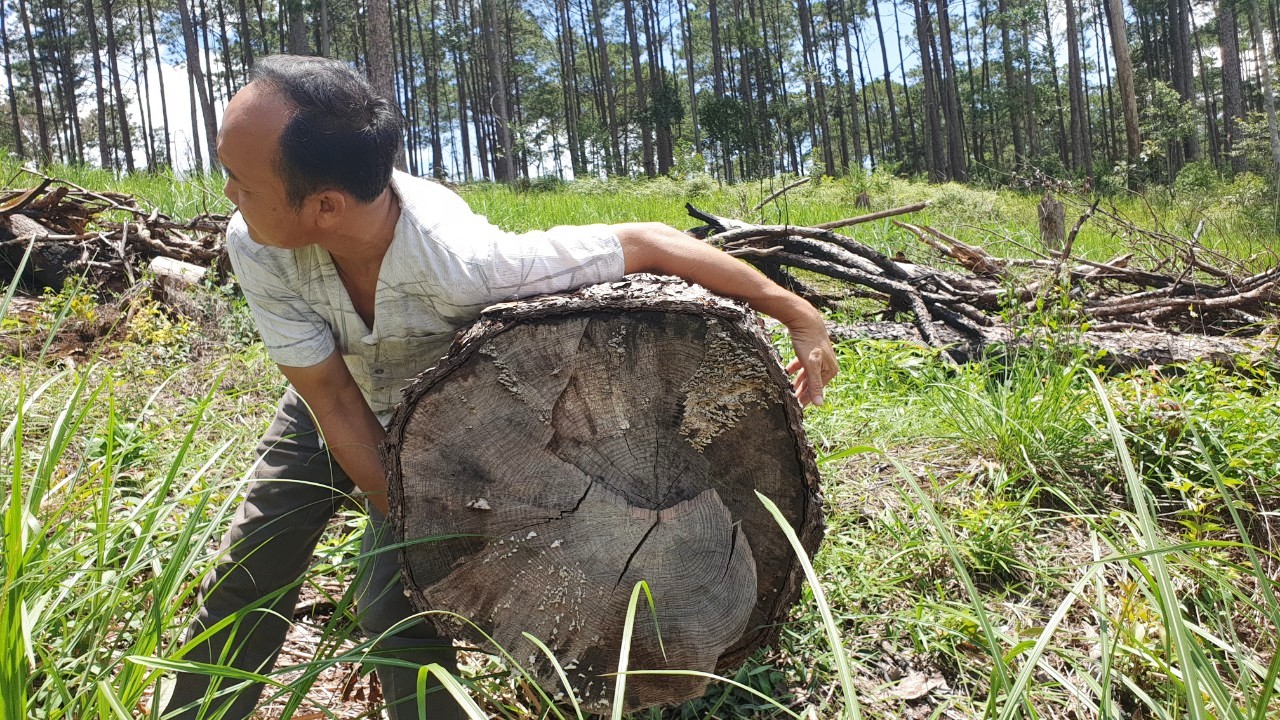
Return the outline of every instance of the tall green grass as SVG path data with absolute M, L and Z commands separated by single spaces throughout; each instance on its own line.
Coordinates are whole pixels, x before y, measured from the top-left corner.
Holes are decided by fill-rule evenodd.
M 1272 376 L 1193 369 L 1171 376 L 1092 377 L 1090 359 L 1055 347 L 956 370 L 930 352 L 890 342 L 841 345 L 841 372 L 822 407 L 807 410 L 807 426 L 823 456 L 829 534 L 812 568 L 810 588 L 774 649 L 718 683 L 707 698 L 645 717 L 898 717 L 925 709 L 931 717 L 1268 718 L 1280 716 L 1278 549 L 1265 531 L 1274 509 L 1280 393 Z M 138 715 L 164 672 L 178 668 L 224 674 L 229 683 L 262 678 L 287 713 L 299 708 L 321 673 L 339 663 L 371 661 L 371 639 L 357 636 L 341 609 L 327 625 L 311 659 L 258 678 L 186 663 L 181 639 L 200 578 L 208 571 L 212 544 L 229 518 L 251 445 L 280 383 L 231 342 L 197 366 L 184 366 L 180 349 L 163 355 L 132 346 L 113 349 L 129 362 L 103 359 L 77 365 L 47 357 L 0 360 L 1 488 L 0 711 L 6 718 L 120 718 Z M 484 186 L 461 188 L 477 209 L 513 231 L 564 223 L 655 219 L 687 227 L 682 202 L 762 222 L 819 222 L 852 214 L 852 199 L 865 188 L 879 207 L 929 197 L 935 204 L 919 219 L 998 251 L 1034 242 L 1034 196 L 875 177 L 802 187 L 756 214 L 749 209 L 774 187 L 751 185 L 723 188 L 698 178 L 660 183 L 605 182 L 537 191 Z M 514 689 L 531 681 L 517 669 L 518 679 L 474 678 L 449 686 L 474 698 L 483 713 L 506 716 L 580 717 L 581 708 L 553 701 L 559 688 Z M 135 177 L 120 185 L 93 170 L 52 171 L 81 185 L 135 191 L 177 217 L 219 206 L 216 181 L 193 185 L 165 176 Z M 1151 201 L 1171 230 L 1188 235 L 1208 212 L 1211 232 L 1252 247 L 1247 208 L 1220 207 L 1211 194 L 1194 208 L 1177 193 Z M 345 535 L 331 542 L 316 573 L 344 575 L 356 558 Z M 857 230 L 868 243 L 920 252 L 886 222 Z M 1115 242 L 1103 224 L 1089 224 L 1078 250 L 1106 256 Z M 943 679 L 947 686 L 907 700 L 902 684 L 913 672 Z M 55 333 L 66 312 L 52 310 L 37 331 Z M 207 366 L 249 364 L 221 381 Z M 247 407 L 226 402 L 238 392 L 265 396 Z M 1135 217 L 1147 210 L 1137 198 L 1116 199 Z
M 156 679 L 156 673 L 123 661 L 126 656 L 163 654 L 207 556 L 206 547 L 234 506 L 209 479 L 229 446 L 196 449 L 192 443 L 208 405 L 208 396 L 199 400 L 189 419 L 190 427 L 174 454 L 142 483 L 128 473 L 129 447 L 119 445 L 117 429 L 132 420 L 113 402 L 111 376 L 95 380 L 92 367 L 75 373 L 64 372 L 36 387 L 22 388 L 3 413 L 12 418 L 0 439 L 0 456 L 9 469 L 3 506 L 3 593 L 0 597 L 0 694 L 5 718 L 129 717 Z M 77 446 L 93 435 L 105 439 L 96 456 L 82 455 Z M 55 386 L 64 384 L 71 390 L 53 407 L 40 403 Z M 211 513 L 211 521 L 183 523 L 184 516 L 204 518 Z M 91 422 L 105 404 L 105 417 Z

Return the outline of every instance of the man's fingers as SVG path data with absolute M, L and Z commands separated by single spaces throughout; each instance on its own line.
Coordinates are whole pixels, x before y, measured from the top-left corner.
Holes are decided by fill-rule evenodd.
M 808 395 L 808 379 L 802 375 L 796 381 L 794 385 L 794 390 L 796 395 L 802 406 L 807 404 L 811 401 Z
M 803 357 L 803 364 L 809 385 L 811 404 L 818 405 L 823 405 L 823 390 L 827 381 L 836 374 L 834 368 L 823 367 L 827 365 L 825 355 L 821 348 L 813 348 Z

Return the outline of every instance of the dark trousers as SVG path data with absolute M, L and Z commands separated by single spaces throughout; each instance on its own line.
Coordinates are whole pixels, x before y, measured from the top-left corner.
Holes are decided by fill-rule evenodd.
M 245 498 L 222 542 L 220 562 L 202 583 L 200 602 L 187 636 L 188 644 L 226 618 L 237 618 L 188 650 L 183 659 L 266 674 L 272 669 L 289 628 L 298 597 L 300 580 L 330 519 L 356 488 L 324 447 L 309 412 L 292 389 L 282 398 L 275 418 L 258 447 L 260 458 Z M 420 665 L 435 662 L 454 672 L 457 658 L 449 640 L 440 638 L 429 624 L 418 619 L 392 633 L 387 632 L 415 614 L 401 585 L 397 551 L 379 549 L 394 543 L 389 525 L 373 510 L 363 537 L 355 590 L 359 626 L 369 637 L 378 639 L 369 660 L 376 664 L 390 716 L 396 720 L 417 719 L 416 668 L 396 666 L 395 660 Z M 194 673 L 179 673 L 164 718 L 245 718 L 254 710 L 263 686 Z M 427 717 L 433 720 L 453 720 L 464 715 L 439 684 L 428 680 Z

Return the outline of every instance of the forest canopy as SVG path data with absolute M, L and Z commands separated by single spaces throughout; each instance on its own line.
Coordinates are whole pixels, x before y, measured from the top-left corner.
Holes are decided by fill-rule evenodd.
M 868 3 L 845 0 L 637 0 L 287 0 L 6 0 L 0 13 L 7 110 L 0 121 L 0 138 L 17 156 L 43 163 L 85 163 L 123 170 L 212 169 L 219 112 L 259 56 L 281 52 L 325 55 L 351 61 L 397 100 L 408 123 L 404 167 L 411 172 L 459 181 L 563 179 L 608 175 L 652 176 L 706 172 L 729 182 L 791 174 L 837 176 L 873 170 L 945 180 L 1032 186 L 1045 176 L 1121 188 L 1145 181 L 1172 182 L 1190 163 L 1194 176 L 1250 171 L 1271 178 L 1280 158 L 1271 76 L 1280 24 L 1277 0 L 1133 0 L 917 0 Z

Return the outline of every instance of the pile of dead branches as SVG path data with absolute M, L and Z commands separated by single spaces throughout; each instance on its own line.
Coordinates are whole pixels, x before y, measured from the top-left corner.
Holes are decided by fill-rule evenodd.
M 126 194 L 111 192 L 94 192 L 64 180 L 26 170 L 39 181 L 29 189 L 0 193 L 0 287 L 8 284 L 21 266 L 23 286 L 35 293 L 46 287 L 61 288 L 65 279 L 83 277 L 91 288 L 117 292 L 134 285 L 141 269 L 154 266 L 155 258 L 165 258 L 197 268 L 213 268 L 220 273 L 225 270 L 223 236 L 228 216 L 207 213 L 186 221 L 178 221 Z
M 1003 319 L 1019 307 L 1031 311 L 1068 296 L 1095 334 L 1128 330 L 1130 336 L 1212 336 L 1251 337 L 1275 330 L 1280 318 L 1280 266 L 1248 274 L 1242 264 L 1203 248 L 1196 238 L 1184 241 L 1166 233 L 1158 233 L 1169 251 L 1157 264 L 1139 260 L 1130 252 L 1100 263 L 1071 255 L 1082 225 L 1097 214 L 1133 233 L 1146 233 L 1113 210 L 1100 210 L 1096 201 L 1081 214 L 1060 250 L 1025 248 L 1032 258 L 1003 258 L 926 225 L 891 221 L 932 251 L 931 264 L 909 259 L 901 252 L 891 256 L 835 230 L 920 211 L 925 202 L 810 227 L 755 225 L 716 216 L 687 205 L 690 215 L 705 223 L 690 232 L 758 267 L 770 277 L 818 305 L 829 307 L 849 298 L 868 298 L 883 303 L 882 320 L 909 319 L 922 342 L 938 348 L 963 344 L 970 348 L 1006 342 L 1012 333 Z M 838 282 L 815 280 L 815 274 Z

